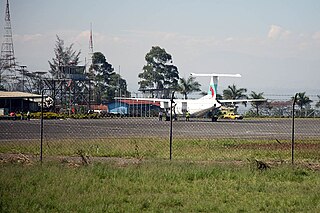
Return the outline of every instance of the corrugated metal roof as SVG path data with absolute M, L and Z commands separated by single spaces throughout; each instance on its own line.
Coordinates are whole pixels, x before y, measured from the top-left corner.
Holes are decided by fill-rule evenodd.
M 108 110 L 108 106 L 106 105 L 101 104 L 99 105 L 91 105 L 91 109 L 96 110 L 106 110 L 107 111 Z
M 28 93 L 24 92 L 16 92 L 18 91 L 12 92 L 4 91 L 0 91 L 0 98 L 4 99 L 23 98 L 41 98 L 41 95 L 37 94 Z
M 159 101 L 155 101 L 139 100 L 133 100 L 124 99 L 120 100 L 120 102 L 125 103 L 131 105 L 141 105 L 148 104 L 158 106 L 160 106 L 160 102 Z

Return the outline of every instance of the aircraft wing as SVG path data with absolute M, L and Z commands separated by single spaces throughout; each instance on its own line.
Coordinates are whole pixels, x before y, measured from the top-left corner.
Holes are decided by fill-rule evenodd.
M 233 100 L 217 100 L 218 102 L 223 103 L 236 103 L 251 102 L 265 102 L 268 100 L 266 99 L 235 99 Z

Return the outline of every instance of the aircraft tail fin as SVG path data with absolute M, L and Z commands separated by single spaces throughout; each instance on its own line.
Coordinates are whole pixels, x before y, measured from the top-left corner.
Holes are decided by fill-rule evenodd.
M 218 77 L 213 77 L 212 75 L 210 82 L 208 90 L 208 96 L 211 100 L 212 99 L 216 100 L 217 91 L 217 87 Z
M 208 95 L 204 96 L 203 98 L 213 99 L 216 100 L 218 84 L 218 78 L 221 77 L 241 77 L 241 75 L 239 74 L 199 74 L 191 73 L 192 76 L 207 77 L 211 77 L 211 78 L 208 91 Z

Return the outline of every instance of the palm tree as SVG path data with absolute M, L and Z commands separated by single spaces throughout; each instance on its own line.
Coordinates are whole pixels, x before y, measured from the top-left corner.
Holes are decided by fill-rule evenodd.
M 237 89 L 235 85 L 233 84 L 231 87 L 229 84 L 228 89 L 223 90 L 223 95 L 224 99 L 239 99 L 248 98 L 247 95 L 243 94 L 247 92 L 247 89 L 243 88 Z
M 228 99 L 232 100 L 239 99 L 244 99 L 248 98 L 247 95 L 243 94 L 247 92 L 247 89 L 243 88 L 236 89 L 238 88 L 233 84 L 232 86 L 229 85 L 227 89 L 223 90 L 223 95 L 224 99 Z M 246 103 L 242 103 L 245 105 L 246 107 Z M 236 105 L 235 103 L 234 105 Z
M 311 100 L 310 100 L 308 96 L 305 95 L 306 92 L 301 92 L 303 93 L 298 93 L 297 96 L 296 102 L 297 104 L 300 108 L 300 117 L 303 109 L 303 106 L 307 105 L 313 101 Z M 292 101 L 294 98 L 295 97 L 292 97 Z
M 185 99 L 188 99 L 187 95 L 190 93 L 198 91 L 202 91 L 200 89 L 201 84 L 196 81 L 195 82 L 195 78 L 191 76 L 189 76 L 187 80 L 184 78 L 180 78 L 179 90 L 181 94 L 183 94 Z
M 218 100 L 222 100 L 223 98 L 224 97 L 220 94 L 216 94 L 216 99 Z
M 251 91 L 250 97 L 254 99 L 264 99 L 263 94 L 263 92 L 259 93 L 257 93 L 253 91 Z M 259 106 L 263 104 L 265 102 L 252 102 L 251 105 L 256 108 L 256 115 L 259 116 Z

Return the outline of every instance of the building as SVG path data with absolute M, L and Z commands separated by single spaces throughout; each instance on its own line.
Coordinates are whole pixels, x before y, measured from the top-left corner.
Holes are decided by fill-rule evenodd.
M 41 95 L 23 92 L 16 92 L 0 91 L 0 115 L 7 115 L 11 112 L 24 112 L 31 111 L 31 112 L 40 110 L 39 109 L 39 105 L 41 102 Z
M 124 115 L 132 117 L 146 117 L 157 116 L 160 109 L 160 104 L 159 102 L 140 100 L 115 100 L 115 101 L 108 103 L 108 105 L 109 113 L 119 115 Z

